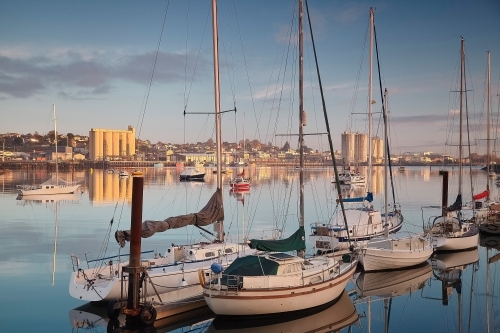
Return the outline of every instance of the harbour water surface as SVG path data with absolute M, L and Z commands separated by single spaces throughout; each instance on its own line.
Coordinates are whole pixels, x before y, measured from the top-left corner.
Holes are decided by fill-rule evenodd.
M 95 259 L 100 253 L 115 254 L 119 249 L 113 237 L 115 229 L 129 229 L 132 179 L 97 170 L 88 170 L 80 172 L 61 174 L 62 179 L 82 182 L 81 192 L 73 195 L 17 198 L 15 185 L 41 182 L 50 176 L 44 171 L 12 171 L 0 175 L 0 298 L 2 306 L 0 313 L 0 332 L 83 332 L 110 332 L 104 310 L 70 297 L 68 290 L 69 277 L 73 269 L 71 255 L 76 253 L 80 258 Z M 428 264 L 401 271 L 373 273 L 357 273 L 340 300 L 330 308 L 276 321 L 246 321 L 230 322 L 206 313 L 196 315 L 176 325 L 157 330 L 163 332 L 456 332 L 500 332 L 500 260 L 496 261 L 500 248 L 500 238 L 482 237 L 476 249 L 454 253 L 436 254 L 434 260 Z M 224 191 L 226 237 L 241 241 L 245 235 L 252 237 L 269 237 L 274 229 L 279 229 L 284 236 L 290 235 L 298 225 L 297 214 L 298 170 L 294 168 L 257 168 L 246 168 L 252 180 L 252 189 L 245 193 L 230 193 L 228 185 Z M 164 219 L 170 216 L 194 212 L 202 208 L 216 188 L 215 175 L 208 168 L 205 183 L 178 182 L 179 169 L 171 168 L 150 168 L 142 170 L 145 178 L 143 219 Z M 420 207 L 441 205 L 441 180 L 438 167 L 407 167 L 405 172 L 394 172 L 396 194 L 405 218 L 402 234 L 422 232 L 422 223 L 440 211 Z M 331 168 L 305 170 L 306 235 L 312 222 L 326 222 L 336 208 L 336 195 L 331 181 L 333 173 Z M 173 243 L 182 244 L 210 239 L 210 235 L 190 227 L 156 235 L 142 241 L 142 249 L 163 252 Z M 382 169 L 374 168 L 373 175 L 374 206 L 382 209 Z M 475 168 L 471 171 L 475 193 L 483 191 L 488 180 L 485 172 Z M 449 202 L 455 201 L 457 170 L 450 168 Z M 366 194 L 364 187 L 343 187 L 344 196 Z M 499 191 L 494 184 L 490 184 L 493 198 L 498 198 Z M 313 253 L 310 242 L 306 239 L 309 254 Z M 226 174 L 224 184 L 228 183 L 231 174 Z M 463 195 L 470 198 L 470 190 Z

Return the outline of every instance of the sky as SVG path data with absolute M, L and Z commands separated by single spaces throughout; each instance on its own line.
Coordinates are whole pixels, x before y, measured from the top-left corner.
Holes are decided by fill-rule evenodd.
M 91 128 L 125 129 L 130 125 L 136 128 L 138 139 L 168 143 L 203 142 L 214 138 L 214 84 L 212 44 L 211 0 L 119 1 L 39 1 L 3 0 L 0 8 L 0 133 L 46 133 L 53 129 L 52 104 L 56 106 L 58 132 L 87 135 Z M 460 1 L 343 1 L 309 0 L 308 4 L 331 133 L 335 149 L 340 149 L 340 134 L 346 130 L 366 132 L 368 89 L 368 46 L 366 39 L 370 6 L 375 8 L 375 26 L 383 89 L 387 88 L 391 127 L 391 145 L 396 152 L 445 151 L 445 142 L 451 143 L 450 133 L 456 133 L 457 88 L 461 37 L 465 39 L 467 94 L 467 105 L 474 139 L 486 138 L 486 86 L 487 50 L 491 51 L 492 118 L 497 119 L 500 75 L 500 2 L 496 0 Z M 232 142 L 247 138 L 282 145 L 284 141 L 297 142 L 292 136 L 275 134 L 298 133 L 297 14 L 297 0 L 218 0 L 220 104 L 223 111 L 236 107 L 237 112 L 223 112 L 222 140 Z M 304 26 L 304 109 L 309 113 L 305 133 L 325 133 L 325 126 L 308 25 Z M 380 91 L 377 67 L 374 60 L 373 99 L 374 134 L 380 136 Z M 316 149 L 327 149 L 326 137 L 306 136 L 306 145 Z M 485 149 L 483 139 L 474 149 Z

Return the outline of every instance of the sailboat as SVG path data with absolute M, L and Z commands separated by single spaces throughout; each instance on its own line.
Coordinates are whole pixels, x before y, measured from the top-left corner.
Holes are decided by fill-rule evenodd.
M 490 209 L 495 207 L 496 202 L 490 198 L 490 181 L 497 176 L 493 170 L 491 159 L 491 145 L 490 141 L 491 119 L 491 96 L 490 51 L 487 51 L 487 139 L 486 137 L 487 148 L 486 152 L 487 164 L 486 169 L 488 176 L 486 183 L 486 189 L 482 192 L 472 196 L 472 201 L 465 204 L 464 205 L 461 210 L 462 218 L 466 221 L 474 222 L 478 224 L 490 221 L 492 222 L 496 220 L 495 216 L 490 217 L 490 215 L 495 215 Z M 500 207 L 496 210 L 500 211 Z
M 230 186 L 234 191 L 243 190 L 249 190 L 251 185 L 250 179 L 246 178 L 245 175 L 245 170 L 243 170 L 243 171 L 230 180 Z
M 343 173 L 339 173 L 339 181 L 341 184 L 348 185 L 357 185 L 364 184 L 366 180 L 366 177 L 359 172 L 359 168 L 354 168 L 350 165 L 346 167 L 344 167 Z M 333 177 L 331 182 L 335 183 L 336 182 L 335 177 Z
M 480 202 L 479 212 L 476 213 L 478 217 L 479 227 L 479 231 L 482 233 L 500 235 L 500 205 L 490 199 L 489 182 L 488 178 L 486 190 L 487 194 L 485 202 Z M 487 167 L 488 177 L 491 178 L 497 177 L 495 173 L 491 168 L 490 155 L 490 109 L 491 111 L 490 102 L 491 98 L 490 77 L 490 51 L 487 51 L 488 57 L 488 61 L 487 96 L 488 119 L 487 124 L 488 128 L 487 135 Z
M 419 235 L 403 237 L 389 236 L 389 232 L 388 223 L 385 226 L 385 236 L 373 238 L 367 242 L 367 244 L 361 247 L 359 257 L 365 271 L 370 271 L 402 268 L 420 264 L 426 261 L 433 254 L 433 248 L 428 238 L 425 238 Z M 385 195 L 384 204 L 384 216 L 389 216 L 388 205 L 389 207 L 388 192 L 388 181 L 389 177 L 388 173 L 389 151 L 388 130 L 387 109 L 387 105 L 383 106 L 384 129 L 384 142 L 385 152 L 384 175 L 384 191 Z M 387 88 L 383 99 L 387 102 Z M 395 212 L 395 217 L 397 213 L 402 218 L 399 212 Z
M 462 178 L 463 162 L 462 149 L 463 145 L 462 140 L 462 123 L 464 92 L 466 92 L 465 81 L 465 61 L 464 40 L 462 37 L 461 42 L 461 64 L 460 68 L 461 72 L 460 81 L 460 117 L 459 164 L 458 194 L 454 203 L 450 206 L 444 209 L 442 215 L 435 218 L 430 226 L 424 229 L 424 233 L 429 235 L 432 239 L 432 243 L 435 249 L 441 251 L 452 251 L 468 249 L 477 247 L 479 239 L 479 234 L 477 225 L 470 222 L 464 222 L 461 214 L 462 204 Z
M 299 228 L 289 238 L 280 240 L 262 240 L 254 239 L 249 241 L 250 247 L 259 251 L 258 253 L 238 258 L 228 268 L 212 267 L 210 277 L 199 282 L 203 287 L 203 295 L 207 304 L 215 314 L 227 316 L 273 316 L 313 309 L 336 301 L 341 297 L 348 282 L 355 272 L 358 261 L 353 255 L 345 254 L 341 259 L 333 254 L 318 255 L 305 258 L 304 207 L 304 137 L 303 128 L 305 121 L 303 106 L 303 39 L 302 28 L 303 2 L 298 0 L 299 24 L 299 151 L 300 172 L 299 179 Z M 331 137 L 329 136 L 330 150 L 332 150 Z M 328 130 L 328 123 L 325 111 L 325 119 Z M 295 250 L 297 255 L 292 254 Z
M 55 164 L 56 172 L 55 181 L 51 179 L 41 184 L 33 185 L 17 185 L 17 190 L 18 194 L 22 196 L 31 195 L 47 195 L 62 194 L 75 193 L 81 185 L 79 184 L 72 184 L 65 181 L 59 178 L 58 167 L 59 154 L 58 156 L 58 141 L 56 121 L 56 113 L 55 104 L 53 104 L 54 137 L 55 145 Z
M 368 103 L 368 167 L 367 192 L 366 196 L 350 198 L 343 198 L 341 202 L 350 206 L 345 210 L 345 214 L 347 221 L 347 227 L 344 223 L 344 213 L 341 209 L 336 209 L 329 223 L 315 223 L 311 225 L 311 232 L 310 239 L 319 251 L 326 252 L 336 250 L 345 250 L 349 248 L 350 241 L 361 243 L 374 237 L 384 235 L 386 225 L 390 234 L 401 230 L 403 220 L 401 215 L 395 207 L 388 215 L 384 215 L 372 205 L 373 200 L 371 175 L 372 171 L 372 154 L 373 150 L 372 143 L 372 106 L 374 102 L 372 96 L 372 73 L 373 51 L 374 11 L 371 7 L 369 20 L 370 26 L 370 47 Z M 336 201 L 340 204 L 340 200 Z
M 142 238 L 152 237 L 156 232 L 164 232 L 170 229 L 181 228 L 192 225 L 214 235 L 203 227 L 213 224 L 216 231 L 216 239 L 210 242 L 182 245 L 172 245 L 163 255 L 155 251 L 154 256 L 142 259 L 143 265 L 147 267 L 148 280 L 144 282 L 142 296 L 157 296 L 160 301 L 164 300 L 168 303 L 201 297 L 202 289 L 199 282 L 211 265 L 215 263 L 225 268 L 236 258 L 246 253 L 255 253 L 246 244 L 226 242 L 223 229 L 224 211 L 222 188 L 221 163 L 217 163 L 217 188 L 204 208 L 197 213 L 170 217 L 162 221 L 147 220 L 143 222 L 141 234 Z M 124 298 L 121 292 L 123 286 L 126 291 L 128 281 L 127 274 L 120 274 L 121 268 L 128 265 L 128 261 L 122 261 L 122 255 L 87 261 L 87 266 L 91 262 L 96 262 L 100 264 L 95 268 L 81 269 L 79 259 L 76 255 L 72 255 L 73 267 L 74 271 L 71 275 L 69 286 L 70 295 L 75 298 L 87 301 L 113 301 Z M 216 1 L 212 0 L 212 12 L 214 56 L 216 151 L 218 161 L 222 161 L 221 118 L 219 88 L 217 13 Z M 116 230 L 115 238 L 122 248 L 131 239 L 131 230 Z

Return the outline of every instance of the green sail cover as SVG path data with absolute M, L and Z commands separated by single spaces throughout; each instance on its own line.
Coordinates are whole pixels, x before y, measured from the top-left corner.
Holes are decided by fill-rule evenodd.
M 276 275 L 278 268 L 279 264 L 276 262 L 259 256 L 253 255 L 248 255 L 235 259 L 224 271 L 224 275 L 254 276 Z
M 250 248 L 262 251 L 273 251 L 284 252 L 297 250 L 302 250 L 306 248 L 305 243 L 305 234 L 304 227 L 300 226 L 298 230 L 292 235 L 289 238 L 280 240 L 250 240 Z

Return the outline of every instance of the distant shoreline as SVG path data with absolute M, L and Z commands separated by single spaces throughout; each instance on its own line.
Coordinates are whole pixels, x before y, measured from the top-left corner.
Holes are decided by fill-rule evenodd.
M 81 170 L 90 168 L 97 169 L 141 168 L 155 167 L 155 164 L 161 163 L 166 167 L 176 167 L 176 162 L 156 161 L 93 161 L 84 160 L 80 161 L 60 161 L 58 165 L 59 170 Z M 50 161 L 14 161 L 0 161 L 0 169 L 40 169 L 55 170 L 55 163 Z M 300 165 L 296 162 L 282 161 L 263 161 L 259 162 L 253 162 L 249 165 L 243 166 L 239 165 L 235 166 L 224 166 L 224 168 L 240 168 L 263 167 L 297 167 Z M 401 166 L 408 167 L 420 167 L 424 166 L 433 167 L 458 167 L 458 164 L 445 164 L 406 163 L 408 164 L 396 164 L 391 167 L 396 168 Z M 311 167 L 333 167 L 332 163 L 318 162 L 305 162 L 304 165 L 306 168 Z M 485 168 L 484 164 L 474 164 L 473 167 L 481 167 Z M 343 166 L 337 164 L 338 171 L 343 170 Z M 383 166 L 383 164 L 373 164 L 373 166 Z M 360 165 L 359 168 L 366 168 L 366 165 Z M 497 170 L 500 170 L 500 166 L 495 166 Z

